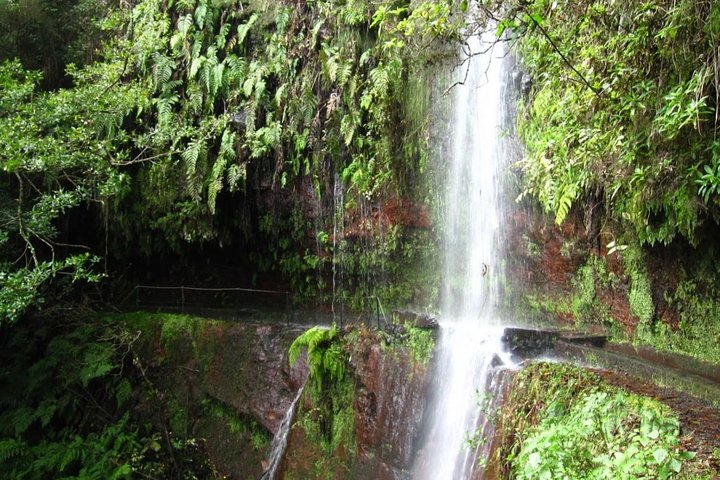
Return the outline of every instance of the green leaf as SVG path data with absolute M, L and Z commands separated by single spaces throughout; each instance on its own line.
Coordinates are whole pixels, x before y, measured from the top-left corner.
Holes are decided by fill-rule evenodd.
M 656 463 L 658 464 L 662 464 L 666 460 L 668 456 L 668 452 L 666 449 L 662 448 L 658 448 L 653 451 L 653 459 L 654 457 Z

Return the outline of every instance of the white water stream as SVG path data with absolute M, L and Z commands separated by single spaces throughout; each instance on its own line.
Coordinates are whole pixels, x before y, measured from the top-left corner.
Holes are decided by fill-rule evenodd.
M 492 427 L 485 422 L 483 410 L 479 404 L 493 395 L 490 374 L 493 365 L 499 360 L 508 361 L 501 347 L 502 323 L 497 314 L 503 255 L 501 232 L 503 217 L 500 202 L 502 170 L 506 165 L 502 129 L 504 122 L 503 52 L 500 44 L 482 54 L 494 44 L 494 34 L 471 37 L 463 54 L 464 63 L 457 68 L 457 80 L 462 83 L 452 88 L 452 116 L 448 130 L 448 169 L 444 234 L 445 267 L 442 309 L 441 334 L 436 352 L 435 389 L 425 444 L 414 468 L 413 478 L 431 480 L 456 480 L 482 477 L 482 459 L 490 447 L 481 438 L 490 434 Z M 467 442 L 479 431 L 475 443 Z
M 276 480 L 282 460 L 287 448 L 288 436 L 294 420 L 300 398 L 304 390 L 304 384 L 298 391 L 289 408 L 286 413 L 284 418 L 275 436 L 271 446 L 269 460 L 269 466 L 259 480 Z

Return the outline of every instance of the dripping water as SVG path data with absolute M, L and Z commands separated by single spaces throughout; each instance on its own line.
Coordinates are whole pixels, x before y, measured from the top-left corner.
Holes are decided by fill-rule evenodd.
M 261 480 L 275 480 L 279 472 L 279 468 L 287 448 L 288 438 L 298 406 L 299 400 L 302 395 L 304 389 L 303 385 L 299 390 L 284 417 L 273 440 L 270 451 L 269 462 L 269 467 L 261 477 Z

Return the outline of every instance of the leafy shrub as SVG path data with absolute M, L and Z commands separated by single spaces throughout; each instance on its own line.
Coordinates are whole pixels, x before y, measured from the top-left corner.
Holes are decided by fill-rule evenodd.
M 683 451 L 679 445 L 679 425 L 677 417 L 669 408 L 653 399 L 636 395 L 609 385 L 594 373 L 573 365 L 536 362 L 525 367 L 513 378 L 508 397 L 503 404 L 499 431 L 504 439 L 496 454 L 505 465 L 510 478 L 528 479 L 612 479 L 677 478 L 693 454 Z
M 678 421 L 667 408 L 653 400 L 623 392 L 596 391 L 584 395 L 575 400 L 567 411 L 558 404 L 552 403 L 547 407 L 543 420 L 523 442 L 522 448 L 513 463 L 517 480 L 561 478 L 609 479 L 614 478 L 632 479 L 651 478 L 664 479 L 673 478 L 681 471 L 683 460 L 693 456 L 680 450 L 678 444 Z

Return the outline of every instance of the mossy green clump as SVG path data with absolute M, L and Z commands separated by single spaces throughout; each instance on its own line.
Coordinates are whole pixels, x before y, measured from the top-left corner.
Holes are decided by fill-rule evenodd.
M 695 456 L 679 446 L 679 424 L 677 416 L 666 406 L 653 399 L 630 393 L 606 383 L 596 375 L 582 368 L 569 365 L 538 362 L 530 365 L 518 373 L 511 384 L 509 397 L 503 407 L 501 429 L 504 440 L 497 454 L 511 478 L 526 479 L 559 478 L 583 478 L 592 479 L 697 478 L 698 465 L 689 461 Z
M 658 322 L 650 329 L 639 332 L 638 341 L 658 349 L 671 351 L 691 356 L 700 360 L 720 365 L 720 345 L 717 341 L 720 336 L 720 299 L 706 291 L 693 280 L 683 280 L 673 292 L 667 292 L 665 301 L 678 312 L 679 320 L 676 329 L 664 323 Z
M 600 291 L 618 287 L 619 280 L 615 274 L 609 270 L 604 259 L 590 254 L 587 261 L 578 271 L 573 280 L 573 294 L 571 300 L 571 309 L 576 321 L 576 325 L 580 328 L 587 325 L 601 325 L 608 329 L 611 334 L 618 334 L 617 322 L 613 317 L 608 306 L 601 300 Z
M 354 444 L 354 411 L 352 407 L 352 401 L 354 394 L 354 384 L 347 371 L 348 363 L 342 340 L 335 326 L 329 329 L 318 327 L 310 328 L 294 341 L 289 350 L 289 360 L 291 364 L 295 363 L 304 349 L 309 370 L 308 379 L 308 392 L 314 407 L 305 418 L 305 430 L 309 433 L 317 433 L 324 451 L 330 455 L 342 445 L 346 448 Z
M 630 278 L 630 287 L 628 293 L 628 300 L 630 307 L 631 313 L 639 318 L 639 330 L 650 328 L 655 312 L 655 308 L 643 252 L 639 246 L 631 246 L 623 251 L 622 257 L 626 275 Z
M 290 347 L 289 358 L 291 364 L 296 362 L 302 352 L 305 351 L 309 369 L 308 385 L 302 397 L 293 431 L 303 439 L 302 444 L 293 449 L 288 458 L 289 467 L 284 477 L 290 480 L 307 478 L 324 479 L 342 478 L 348 475 L 356 461 L 357 453 L 355 434 L 355 411 L 354 406 L 355 390 L 354 381 L 347 371 L 348 363 L 344 342 L 335 326 L 329 329 L 313 327 L 298 337 Z
M 432 331 L 415 327 L 409 327 L 405 332 L 403 344 L 411 352 L 414 362 L 427 367 L 432 357 L 435 347 L 435 338 Z

